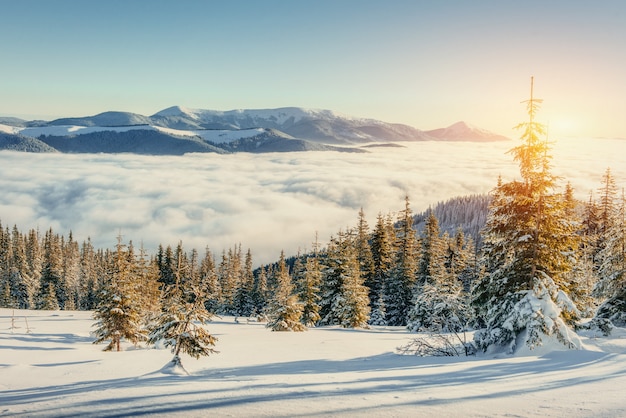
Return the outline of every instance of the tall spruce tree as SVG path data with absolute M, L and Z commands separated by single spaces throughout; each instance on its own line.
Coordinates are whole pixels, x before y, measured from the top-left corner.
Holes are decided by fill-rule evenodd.
M 416 281 L 417 263 L 417 243 L 416 232 L 413 226 L 413 215 L 410 205 L 409 197 L 405 196 L 405 208 L 399 213 L 395 230 L 395 258 L 389 277 L 386 281 L 385 286 L 385 294 L 387 298 L 385 302 L 386 314 L 386 318 L 388 325 L 397 326 L 402 326 L 407 324 L 407 320 L 408 314 L 411 309 L 411 302 L 413 289 Z
M 359 262 L 359 266 L 361 271 L 361 276 L 366 284 L 373 283 L 375 270 L 374 261 L 370 242 L 371 236 L 363 208 L 361 208 L 358 214 L 358 222 L 356 230 L 355 245 L 357 253 L 357 258 Z
M 394 262 L 394 231 L 392 222 L 390 217 L 385 217 L 379 213 L 377 217 L 377 221 L 372 236 L 372 244 L 371 244 L 373 263 L 373 273 L 370 278 L 366 277 L 365 285 L 369 290 L 369 294 L 372 317 L 375 321 L 374 325 L 387 325 L 387 318 L 385 301 L 388 297 L 385 292 L 387 288 L 386 282 L 388 281 L 391 275 Z
M 253 295 L 254 306 L 256 315 L 260 318 L 263 317 L 270 298 L 270 292 L 268 286 L 268 280 L 265 266 L 260 266 L 256 275 L 254 284 Z
M 332 238 L 327 250 L 322 288 L 321 311 L 322 323 L 328 325 L 340 325 L 347 328 L 367 327 L 370 311 L 368 289 L 364 284 L 360 274 L 360 269 L 354 244 L 354 235 L 352 231 L 338 233 L 337 237 Z
M 79 301 L 78 308 L 82 310 L 91 310 L 95 308 L 97 302 L 98 284 L 97 264 L 96 253 L 90 239 L 82 243 L 80 254 L 80 263 L 81 277 L 79 291 Z
M 63 257 L 63 280 L 65 292 L 65 297 L 63 307 L 64 310 L 75 310 L 79 305 L 80 283 L 80 251 L 78 243 L 74 240 L 72 232 L 70 231 L 68 238 L 62 249 Z
M 39 305 L 40 309 L 48 309 L 52 310 L 59 309 L 61 302 L 64 298 L 62 268 L 62 255 L 61 238 L 50 228 L 45 234 L 43 246 L 44 250 L 43 264 L 41 282 L 39 296 Z
M 135 285 L 138 290 L 139 304 L 141 311 L 142 325 L 145 329 L 149 329 L 152 323 L 158 315 L 161 309 L 161 296 L 160 283 L 158 282 L 159 272 L 157 263 L 149 258 L 146 250 L 142 244 L 137 255 L 134 259 L 130 259 Z
M 306 330 L 305 324 L 301 323 L 303 307 L 294 291 L 292 280 L 286 265 L 284 252 L 282 250 L 276 272 L 276 284 L 271 301 L 267 310 L 268 322 L 266 326 L 273 331 L 302 331 Z
M 587 318 L 592 317 L 596 307 L 596 302 L 593 296 L 593 289 L 596 282 L 596 276 L 593 267 L 593 261 L 591 247 L 587 238 L 583 220 L 579 211 L 580 203 L 575 199 L 573 186 L 568 182 L 566 185 L 564 194 L 565 212 L 567 217 L 574 226 L 574 228 L 577 232 L 571 239 L 572 246 L 571 250 L 568 254 L 571 260 L 572 266 L 571 270 L 565 275 L 565 279 L 568 283 L 570 297 L 574 303 L 579 313 L 580 317 Z M 576 320 L 576 316 L 567 320 Z
M 26 258 L 28 265 L 28 272 L 29 280 L 26 288 L 28 305 L 27 309 L 35 309 L 37 304 L 37 295 L 40 285 L 43 262 L 43 255 L 40 243 L 39 231 L 31 229 L 28 234 L 26 241 Z
M 221 293 L 221 289 L 216 268 L 214 257 L 208 246 L 205 250 L 205 254 L 200 265 L 200 275 L 204 288 L 203 290 L 205 294 L 205 308 L 212 313 L 216 313 L 220 307 Z
M 10 234 L 8 228 L 5 231 L 0 224 L 0 286 L 1 288 L 0 307 L 11 308 L 15 308 L 17 304 L 13 294 L 11 275 L 12 253 L 12 243 Z
M 608 213 L 604 217 L 601 245 L 598 254 L 598 272 L 599 278 L 595 292 L 603 301 L 596 313 L 594 321 L 601 319 L 611 321 L 612 325 L 621 327 L 626 326 L 626 217 L 625 213 L 626 200 L 622 191 L 621 203 L 613 202 L 605 208 Z
M 457 233 L 454 239 L 450 238 L 447 233 L 441 237 L 438 220 L 433 211 L 429 211 L 421 241 L 422 245 L 418 275 L 418 280 L 414 288 L 412 309 L 410 313 L 407 328 L 412 331 L 445 332 L 459 332 L 465 327 L 470 318 L 468 302 L 463 286 L 462 276 L 467 266 L 467 254 L 464 249 L 465 244 L 462 232 Z
M 36 285 L 31 278 L 27 259 L 26 248 L 26 241 L 23 236 L 14 225 L 12 236 L 12 253 L 13 259 L 10 274 L 14 289 L 14 297 L 19 308 L 26 309 L 32 303 L 34 294 L 30 293 L 36 290 Z
M 572 224 L 566 214 L 563 196 L 555 191 L 556 177 L 550 173 L 549 143 L 543 138 L 545 131 L 544 126 L 534 120 L 541 101 L 533 97 L 533 82 L 531 78 L 531 91 L 527 106 L 529 121 L 518 125 L 522 131 L 521 144 L 510 151 L 520 167 L 521 181 L 500 183 L 496 189 L 483 235 L 486 264 L 486 274 L 474 289 L 473 301 L 487 327 L 475 334 L 475 342 L 481 350 L 503 350 L 512 353 L 524 346 L 532 349 L 542 345 L 546 339 L 555 339 L 568 348 L 580 347 L 580 341 L 567 324 L 576 309 L 569 296 L 568 282 L 564 279 L 572 264 L 568 256 L 572 246 Z
M 254 288 L 254 277 L 252 269 L 252 257 L 250 249 L 247 250 L 243 270 L 241 274 L 241 282 L 235 291 L 234 299 L 235 311 L 235 315 L 240 316 L 247 317 L 253 314 L 255 309 L 253 296 Z
M 302 317 L 302 321 L 306 327 L 312 327 L 316 325 L 321 318 L 319 312 L 320 308 L 319 303 L 320 298 L 319 293 L 322 280 L 322 271 L 316 251 L 313 255 L 306 258 L 304 278 L 300 294 L 300 299 L 303 308 Z
M 148 341 L 151 345 L 162 342 L 165 347 L 169 347 L 174 355 L 166 367 L 175 371 L 182 370 L 187 373 L 182 364 L 180 354 L 185 353 L 197 359 L 201 356 L 207 356 L 216 352 L 213 348 L 218 340 L 204 328 L 214 315 L 205 309 L 204 303 L 206 296 L 206 285 L 200 280 L 200 276 L 191 274 L 190 264 L 186 264 L 181 242 L 177 249 L 176 265 L 172 270 L 174 281 L 165 287 L 162 293 L 161 304 L 162 308 L 160 313 L 152 325 L 149 335 Z
M 147 339 L 147 332 L 143 325 L 143 312 L 141 292 L 144 290 L 137 281 L 129 247 L 123 244 L 121 236 L 118 236 L 118 240 L 108 276 L 101 294 L 94 315 L 96 340 L 92 343 L 97 344 L 110 340 L 104 351 L 121 351 L 121 341 L 125 340 L 135 345 Z

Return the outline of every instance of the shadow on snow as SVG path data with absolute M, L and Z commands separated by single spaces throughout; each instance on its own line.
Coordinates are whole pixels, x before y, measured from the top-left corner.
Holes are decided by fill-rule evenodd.
M 164 375 L 158 371 L 134 378 L 96 380 L 0 392 L 4 408 L 21 405 L 27 415 L 65 416 L 70 415 L 110 417 L 199 411 L 243 405 L 267 404 L 274 402 L 288 403 L 292 400 L 317 399 L 326 401 L 345 396 L 364 396 L 369 394 L 412 395 L 413 400 L 407 401 L 396 399 L 386 406 L 431 405 L 469 400 L 492 399 L 556 388 L 572 387 L 626 375 L 626 369 L 608 376 L 600 371 L 566 373 L 604 362 L 619 361 L 618 355 L 597 352 L 554 352 L 542 357 L 514 357 L 497 360 L 476 358 L 436 359 L 388 354 L 340 361 L 332 360 L 299 361 L 222 369 L 204 369 L 190 376 Z M 511 379 L 525 382 L 521 387 L 501 386 L 507 390 L 469 395 L 462 389 L 464 385 L 487 383 L 494 387 Z M 348 409 L 340 409 L 331 402 L 325 402 L 326 413 L 355 412 L 366 409 L 359 406 L 358 398 Z M 437 387 L 448 387 L 445 400 L 426 396 L 419 398 L 420 392 Z M 302 376 L 302 382 L 283 382 L 269 381 L 265 377 L 281 375 Z M 532 375 L 557 373 L 532 383 Z M 385 408 L 385 403 L 377 403 L 379 408 Z

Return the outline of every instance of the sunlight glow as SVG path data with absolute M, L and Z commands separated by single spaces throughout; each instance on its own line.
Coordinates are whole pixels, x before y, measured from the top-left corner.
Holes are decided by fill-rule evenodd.
M 549 135 L 551 140 L 555 140 L 561 137 L 567 137 L 578 136 L 581 128 L 581 122 L 571 117 L 558 117 L 550 120 L 547 125 Z

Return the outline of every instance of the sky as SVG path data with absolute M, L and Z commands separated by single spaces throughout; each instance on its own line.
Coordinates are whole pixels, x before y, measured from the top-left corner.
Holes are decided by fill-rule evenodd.
M 461 120 L 510 137 L 520 137 L 512 128 L 526 118 L 522 101 L 528 98 L 531 75 L 535 80 L 535 96 L 545 101 L 537 119 L 548 125 L 551 136 L 626 137 L 626 77 L 622 71 L 626 66 L 626 2 L 619 0 L 596 2 L 575 0 L 517 1 L 320 0 L 144 1 L 0 0 L 2 15 L 0 34 L 3 44 L 0 71 L 0 116 L 15 116 L 27 119 L 93 115 L 110 109 L 150 115 L 172 105 L 219 110 L 297 106 L 330 110 L 354 116 L 407 124 L 425 130 L 448 126 Z

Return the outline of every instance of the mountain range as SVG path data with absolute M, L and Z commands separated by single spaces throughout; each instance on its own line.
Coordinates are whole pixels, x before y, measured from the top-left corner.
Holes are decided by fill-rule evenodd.
M 159 155 L 180 155 L 191 152 L 214 152 L 218 153 L 329 150 L 348 152 L 366 152 L 364 145 L 381 144 L 392 144 L 409 141 L 471 141 L 478 142 L 508 140 L 508 138 L 468 124 L 464 122 L 459 122 L 445 128 L 423 131 L 407 125 L 390 123 L 377 120 L 351 117 L 328 110 L 318 110 L 293 107 L 273 109 L 257 109 L 222 111 L 195 109 L 174 106 L 148 116 L 128 112 L 110 111 L 91 116 L 58 119 L 50 121 L 26 121 L 21 119 L 0 117 L 0 149 L 9 149 L 33 152 L 102 153 L 117 153 L 124 152 Z

